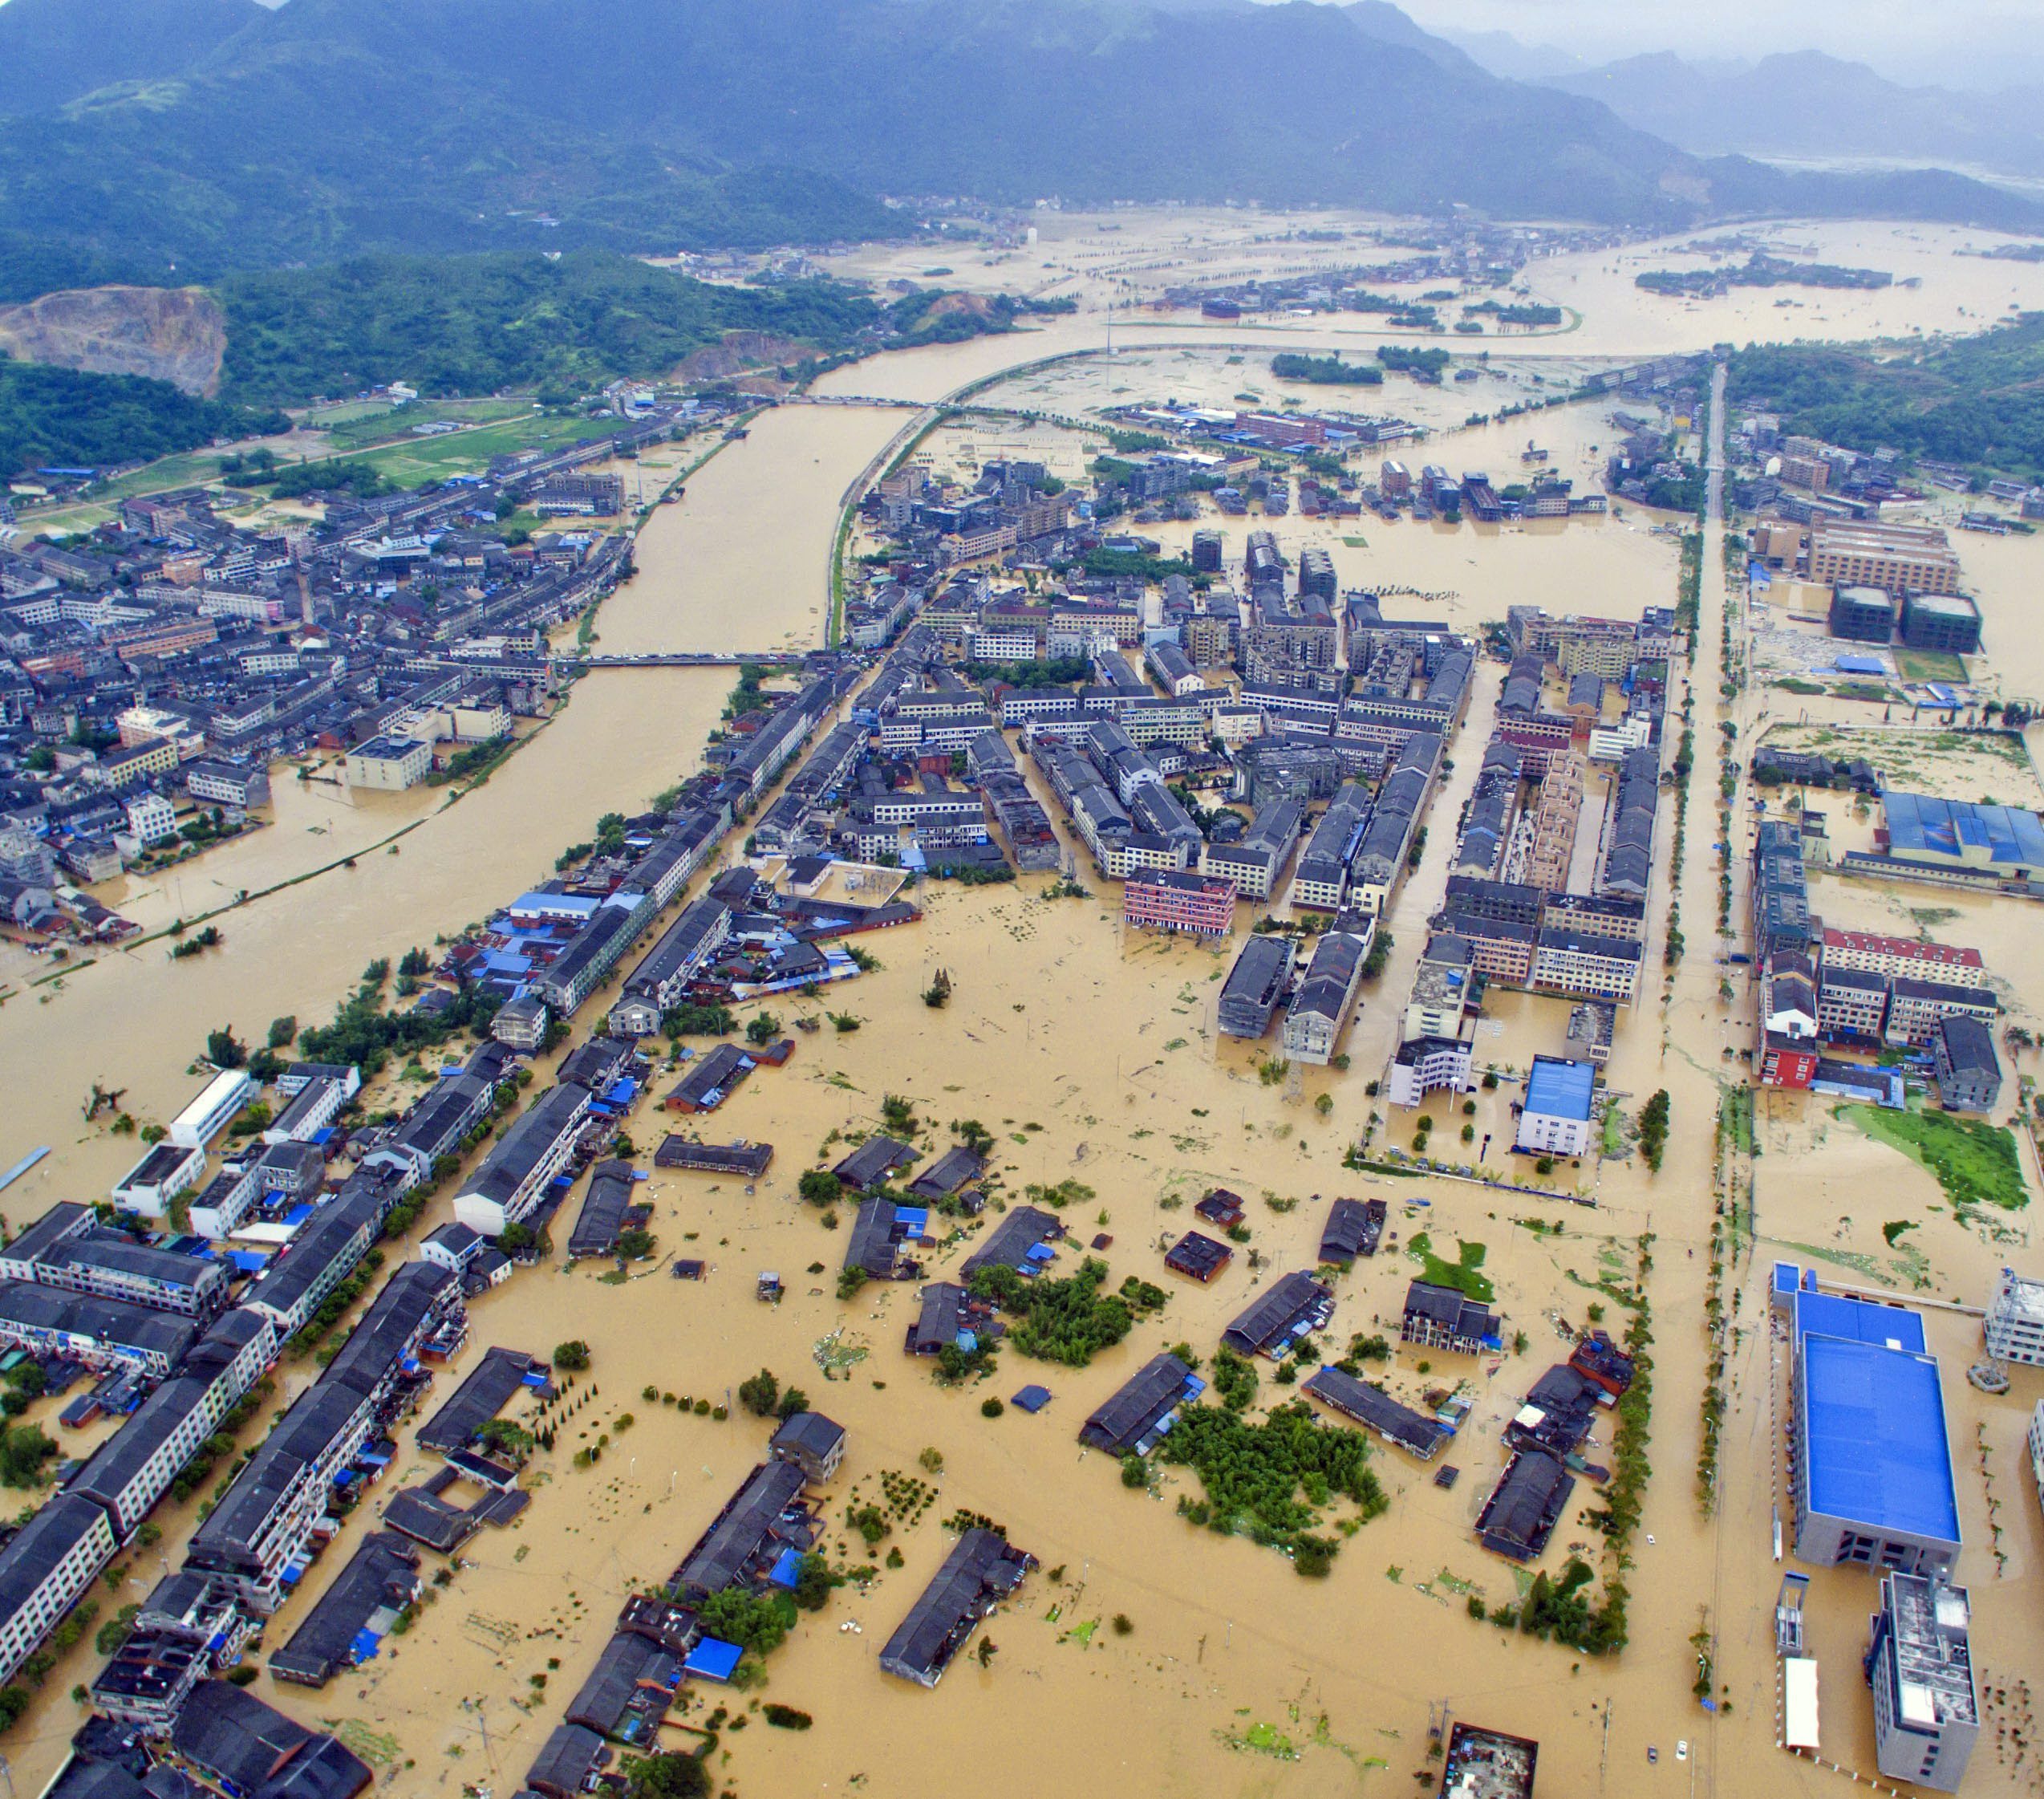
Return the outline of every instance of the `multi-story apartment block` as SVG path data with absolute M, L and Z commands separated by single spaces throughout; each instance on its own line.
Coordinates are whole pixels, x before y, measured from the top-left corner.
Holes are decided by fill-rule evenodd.
M 1834 967 L 1827 954 L 1822 965 L 1817 990 L 1817 1020 L 1819 1033 L 1828 1038 L 1879 1039 L 1885 1023 L 1891 981 L 1884 973 L 1849 967 Z
M 1329 1064 L 1337 1052 L 1340 1038 L 1356 1008 L 1365 967 L 1376 929 L 1375 920 L 1345 917 L 1320 937 L 1306 973 L 1287 1012 L 1281 1037 L 1286 1058 L 1319 1066 Z
M 1966 1589 L 1950 1586 L 1937 1577 L 1897 1572 L 1887 1574 L 1881 1582 L 1881 1608 L 1874 1615 L 1864 1665 L 1873 1694 L 1877 1767 L 1884 1776 L 1937 1792 L 1957 1792 L 1964 1777 L 1980 1728 L 1978 1693 L 1970 1655 L 1970 1611 Z
M 2030 1280 L 2004 1266 L 1986 1314 L 1984 1328 L 1986 1352 L 1996 1360 L 2044 1367 L 2044 1281 Z
M 1938 1020 L 1949 1015 L 1976 1018 L 1991 1029 L 1999 1011 L 1998 1000 L 1990 988 L 1903 977 L 1893 980 L 1884 1035 L 1890 1045 L 1928 1046 Z
M 1134 927 L 1225 937 L 1232 928 L 1237 890 L 1231 881 L 1206 875 L 1166 869 L 1136 871 L 1128 877 L 1124 891 L 1124 922 Z
M 1827 927 L 1821 934 L 1823 969 L 1847 969 L 1865 970 L 1889 977 L 1905 977 L 1976 984 L 1985 964 L 1978 949 Z

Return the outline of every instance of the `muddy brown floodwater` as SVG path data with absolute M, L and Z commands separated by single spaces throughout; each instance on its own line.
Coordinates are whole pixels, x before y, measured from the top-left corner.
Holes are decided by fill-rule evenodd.
M 521 1274 L 474 1307 L 474 1345 L 593 1347 L 578 1408 L 534 1464 L 533 1504 L 513 1529 L 485 1532 L 405 1635 L 313 1695 L 263 1679 L 260 1690 L 307 1721 L 322 1721 L 375 1761 L 388 1790 L 425 1795 L 520 1781 L 588 1670 L 624 1594 L 667 1575 L 762 1451 L 756 1420 L 683 1415 L 665 1395 L 723 1403 L 761 1367 L 797 1385 L 851 1431 L 850 1453 L 825 1501 L 833 1557 L 881 1564 L 869 1589 L 843 1589 L 774 1654 L 764 1696 L 813 1715 L 805 1732 L 724 1731 L 717 1767 L 739 1793 L 905 1795 L 952 1781 L 995 1796 L 1394 1794 L 1426 1772 L 1429 1712 L 1439 1706 L 1540 1741 L 1543 1794 L 1829 1794 L 1850 1783 L 1774 1748 L 1776 1350 L 1765 1325 L 1767 1264 L 1799 1257 L 1838 1277 L 1973 1302 L 2012 1258 L 2036 1273 L 2026 1210 L 2001 1219 L 2001 1241 L 1954 1215 L 1925 1171 L 1822 1104 L 1763 1101 L 1746 1234 L 1726 1278 L 1741 1328 L 1731 1360 L 1722 1483 L 1707 1517 L 1695 1495 L 1719 1094 L 1742 1074 L 1746 1001 L 1713 963 L 1715 770 L 1698 753 L 1680 895 L 1689 948 L 1663 996 L 1670 830 L 1663 829 L 1651 907 L 1649 992 L 1622 1022 L 1608 1078 L 1628 1113 L 1665 1087 L 1674 1128 L 1662 1168 L 1633 1157 L 1563 1172 L 1593 1205 L 1434 1176 L 1406 1180 L 1343 1170 L 1377 1106 L 1365 1086 L 1381 1073 L 1478 759 L 1496 689 L 1490 668 L 1438 801 L 1426 856 L 1393 907 L 1396 951 L 1351 1033 L 1347 1071 L 1299 1070 L 1268 1083 L 1260 1050 L 1216 1035 L 1223 952 L 1127 936 L 1101 883 L 1084 900 L 1047 900 L 1042 877 L 1011 887 L 923 889 L 921 923 L 872 944 L 883 967 L 829 995 L 862 1028 L 798 1034 L 785 1068 L 762 1070 L 705 1133 L 777 1146 L 757 1189 L 657 1173 L 658 1263 L 620 1282 L 556 1265 Z M 209 1026 L 325 1017 L 364 965 L 478 917 L 541 875 L 592 822 L 696 767 L 728 671 L 599 672 L 489 782 L 450 805 L 444 790 L 355 800 L 284 776 L 274 823 L 126 900 L 138 916 L 184 916 L 361 851 L 332 870 L 225 913 L 220 951 L 172 964 L 158 943 L 53 972 L 25 958 L 2 969 L 0 1163 L 47 1143 L 53 1153 L 4 1196 L 18 1224 L 59 1196 L 91 1199 L 132 1158 L 79 1108 L 95 1080 L 165 1119 Z M 1327 1201 L 1382 1196 L 1397 1241 L 1342 1280 L 1328 1342 L 1393 1322 L 1418 1235 L 1481 1246 L 1521 1351 L 1469 1362 L 1397 1356 L 1384 1375 L 1417 1402 L 1430 1388 L 1459 1390 L 1470 1415 L 1445 1457 L 1464 1470 L 1454 1488 L 1381 1445 L 1371 1455 L 1390 1509 L 1344 1538 L 1331 1576 L 1302 1580 L 1275 1552 L 1194 1528 L 1175 1513 L 1197 1483 L 1168 1470 L 1154 1495 L 1074 1440 L 1084 1416 L 1156 1349 L 1212 1350 L 1221 1326 L 1277 1273 L 1312 1264 Z M 795 1196 L 833 1135 L 872 1128 L 886 1094 L 914 1101 L 924 1143 L 977 1119 L 996 1139 L 1002 1188 L 1077 1181 L 1071 1228 L 1111 1236 L 1110 1268 L 1170 1283 L 1163 1313 L 1087 1368 L 1045 1365 L 1008 1351 L 989 1383 L 939 1388 L 900 1348 L 913 1289 L 834 1296 L 846 1219 L 829 1228 Z M 1476 1546 L 1470 1529 L 1524 1390 L 1651 1230 L 1657 1403 L 1622 1657 L 1596 1660 L 1476 1622 L 1467 1597 L 1509 1603 L 1526 1578 Z M 841 502 L 917 414 L 880 407 L 789 407 L 764 416 L 648 521 L 639 574 L 602 608 L 597 648 L 608 651 L 801 648 L 820 640 Z M 1793 312 L 1755 294 L 1688 307 L 1630 284 L 1668 246 L 1535 263 L 1532 290 L 1582 313 L 1579 328 L 1513 342 L 1511 379 L 1730 335 L 1970 327 L 2044 295 L 2044 271 L 1964 258 L 1994 238 L 1900 228 L 1784 227 L 1777 241 L 1920 278 L 1865 300 L 1824 296 Z M 1555 611 L 1632 615 L 1673 599 L 1675 551 L 1646 514 L 1482 532 L 1279 522 L 1288 546 L 1332 550 L 1343 584 L 1409 589 L 1460 626 L 1529 599 Z M 1045 356 L 1102 346 L 1100 307 L 1200 266 L 1275 266 L 1316 246 L 1252 245 L 1237 214 L 1047 219 L 1035 261 L 959 271 L 986 284 L 1072 291 L 1083 311 L 1040 332 L 932 348 L 836 372 L 837 394 L 928 401 Z M 2040 1521 L 2021 1442 L 2038 1382 L 1999 1400 L 1962 1379 L 1977 1326 L 1937 1314 L 1968 1548 L 1977 1658 L 1993 1675 L 2038 1667 Z M 943 1518 L 961 1508 L 999 1520 L 1043 1564 L 969 1655 L 928 1693 L 882 1676 L 874 1656 L 946 1552 Z M 1183 320 L 1115 326 L 1127 354 L 1011 376 L 986 396 L 1076 412 L 1162 381 L 1269 388 L 1269 335 Z M 1978 944 L 2017 1017 L 2044 1015 L 2032 913 L 2012 903 L 1818 877 L 1826 919 Z M 1819 1574 L 1811 1629 L 1823 1665 L 1824 1752 L 1847 1768 L 1872 1769 L 1869 1707 L 1856 1673 L 1872 1582 Z M 2040 568 L 2034 540 L 1961 541 L 2010 690 L 2041 691 L 2022 611 Z M 1513 467 L 1525 439 L 1586 473 L 1608 412 L 1585 405 L 1450 435 L 1437 459 Z M 1210 1289 L 1161 1272 L 1173 1236 L 1209 1184 L 1243 1192 L 1251 1239 Z M 60 1759 L 90 1644 L 68 1657 L 6 1748 L 16 1781 L 38 1787 Z M 841 1526 L 846 1507 L 935 1448 L 936 1499 L 870 1553 Z M 1560 1048 L 1566 1009 L 1501 995 L 1478 1042 L 1502 1065 Z M 1694 672 L 1700 753 L 1718 725 L 1718 620 L 1724 602 L 1715 538 Z M 366 1506 L 271 1626 L 279 1647 L 368 1525 Z M 1967 1790 L 2034 1790 L 2034 1764 L 1982 1744 Z M 1722 1700 L 1713 1716 L 1692 1697 L 1689 1636 L 1714 1632 Z M 982 454 L 1021 424 L 963 421 L 931 441 L 932 455 Z M 1541 1566 L 1577 1549 L 1602 1566 L 1581 1488 Z M 1048 1408 L 982 1417 L 979 1401 L 1040 1379 Z M 1357 332 L 1288 321 L 1281 342 L 1354 346 Z M 1026 438 L 1076 462 L 1085 435 L 1035 427 Z M 1510 1132 L 1507 1094 L 1483 1094 L 1471 1123 Z M 1724 716 L 1746 737 L 1765 700 L 1742 693 Z M 686 1717 L 722 1702 L 744 1713 L 760 1694 L 691 1696 Z M 676 1282 L 666 1265 L 687 1255 L 710 1265 L 703 1283 Z M 166 1510 L 172 1565 L 196 1508 Z M 932 1012 L 919 997 L 937 968 L 955 998 Z M 702 452 L 694 445 L 642 470 L 647 484 Z M 376 1501 L 417 1462 L 409 1433 Z M 969 1242 L 940 1249 L 933 1272 L 955 1270 Z

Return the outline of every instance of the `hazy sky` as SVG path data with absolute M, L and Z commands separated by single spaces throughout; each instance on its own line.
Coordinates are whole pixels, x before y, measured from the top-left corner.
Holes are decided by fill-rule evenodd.
M 1715 0 L 1709 6 L 1632 0 L 1403 0 L 1405 10 L 1429 30 L 1503 30 L 1526 43 L 1553 44 L 1596 63 L 1650 50 L 1668 49 L 1687 55 L 1750 58 L 1774 51 L 1814 48 L 1872 65 L 1894 80 L 1997 86 L 2033 77 L 2041 65 L 2037 27 L 2044 14 L 2044 0 L 1941 0 L 1934 6 L 1912 0 Z

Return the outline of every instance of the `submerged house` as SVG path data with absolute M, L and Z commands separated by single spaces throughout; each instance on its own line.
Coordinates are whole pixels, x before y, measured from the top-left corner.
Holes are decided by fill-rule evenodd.
M 1029 1570 L 1036 1565 L 1036 1558 L 1015 1548 L 992 1530 L 976 1527 L 965 1531 L 935 1576 L 879 1655 L 880 1667 L 886 1671 L 932 1688 L 981 1620 L 1017 1587 Z
M 1089 1417 L 1078 1434 L 1081 1443 L 1117 1456 L 1147 1454 L 1170 1428 L 1179 1408 L 1196 1400 L 1206 1385 L 1177 1355 L 1166 1351 L 1154 1358 Z

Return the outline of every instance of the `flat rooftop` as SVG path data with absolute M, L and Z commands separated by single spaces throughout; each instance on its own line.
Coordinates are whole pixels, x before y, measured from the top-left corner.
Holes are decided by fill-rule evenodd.
M 1528 1080 L 1525 1109 L 1528 1113 L 1587 1120 L 1590 1117 L 1596 1070 L 1592 1063 L 1536 1055 Z
M 1978 1709 L 1969 1651 L 1969 1606 L 1966 1590 L 1935 1583 L 1921 1577 L 1896 1574 L 1884 1582 L 1884 1602 L 1893 1635 L 1899 1716 L 1904 1725 L 1935 1730 L 1953 1724 L 1977 1724 Z
M 1807 1447 L 1809 1504 L 1815 1513 L 1870 1525 L 1881 1531 L 1957 1545 L 1960 1526 L 1937 1362 L 1927 1354 L 1865 1342 L 1809 1334 L 1802 1343 L 1803 1433 Z
M 1795 1327 L 1797 1337 L 1815 1336 L 1835 1338 L 1923 1354 L 1928 1350 L 1921 1315 L 1912 1310 L 1806 1289 L 1797 1291 L 1795 1302 Z

